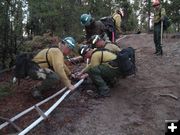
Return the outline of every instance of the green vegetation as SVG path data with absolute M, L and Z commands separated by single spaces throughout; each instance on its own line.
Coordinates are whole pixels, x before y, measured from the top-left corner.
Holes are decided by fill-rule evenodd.
M 11 84 L 9 83 L 2 83 L 0 86 L 0 99 L 5 96 L 9 95 L 11 92 Z
M 123 22 L 122 26 L 124 31 L 135 31 L 138 29 L 145 31 L 150 31 L 150 19 L 149 15 L 152 14 L 153 10 L 150 0 L 134 0 L 134 3 L 130 3 L 129 0 L 65 0 L 1 0 L 0 5 L 0 32 L 1 30 L 0 39 L 0 69 L 10 67 L 14 64 L 15 55 L 19 52 L 23 50 L 29 50 L 29 46 L 25 44 L 25 41 L 31 39 L 35 36 L 42 36 L 44 32 L 48 30 L 52 30 L 54 34 L 61 38 L 67 36 L 73 36 L 78 40 L 84 35 L 83 28 L 80 23 L 80 15 L 83 13 L 91 13 L 93 17 L 97 20 L 104 16 L 108 16 L 112 14 L 112 10 L 115 6 L 123 9 L 124 13 Z M 166 8 L 168 16 L 170 17 L 173 23 L 173 26 L 170 31 L 180 31 L 180 0 L 166 0 L 166 2 L 162 4 Z M 25 32 L 27 36 L 26 40 L 23 36 Z

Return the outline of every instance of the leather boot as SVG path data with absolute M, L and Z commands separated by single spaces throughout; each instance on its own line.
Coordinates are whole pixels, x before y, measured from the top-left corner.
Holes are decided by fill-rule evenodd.
M 163 50 L 161 48 L 160 54 L 163 55 Z
M 163 50 L 162 49 L 157 53 L 156 54 L 157 56 L 161 55 L 162 57 L 163 53 Z
M 40 100 L 44 99 L 40 91 L 35 87 L 35 89 L 34 87 L 31 93 L 33 97 L 34 98 Z
M 102 97 L 110 97 L 111 96 L 110 91 L 110 89 L 108 88 L 104 89 L 99 89 L 99 96 Z
M 157 49 L 153 54 L 157 54 L 158 53 Z

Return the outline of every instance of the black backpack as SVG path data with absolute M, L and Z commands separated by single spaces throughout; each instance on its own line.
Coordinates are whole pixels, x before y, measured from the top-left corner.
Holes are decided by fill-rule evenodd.
M 166 16 L 165 15 L 163 22 L 163 30 L 166 31 L 169 27 L 171 24 L 171 20 Z
M 135 55 L 135 50 L 131 47 L 127 47 L 129 48 L 124 49 L 121 51 L 116 53 L 117 55 L 117 59 L 113 61 L 117 62 L 118 65 L 121 72 L 123 76 L 128 76 L 134 74 L 135 74 L 136 70 Z
M 41 67 L 37 64 L 43 63 L 47 63 L 49 68 L 53 70 L 53 69 L 48 60 L 48 53 L 51 47 L 52 48 L 57 48 L 57 46 L 50 45 L 49 48 L 46 53 L 46 61 L 41 61 L 37 63 L 33 61 L 32 60 L 35 55 L 38 54 L 39 51 L 33 52 L 26 52 L 20 53 L 18 56 L 17 54 L 16 59 L 14 73 L 14 77 L 16 77 L 18 79 L 22 79 L 27 77 L 28 75 L 33 73 L 39 70 L 40 68 Z
M 40 69 L 39 65 L 33 61 L 32 60 L 33 56 L 35 56 L 34 53 L 28 52 L 25 52 L 18 54 L 16 57 L 15 67 L 14 72 L 14 76 L 18 79 L 22 79 L 27 77 L 30 71 L 33 71 L 31 70 L 35 71 Z
M 102 56 L 103 58 L 103 50 L 104 51 L 108 51 L 117 55 L 117 58 L 114 60 L 109 62 L 110 65 L 117 67 L 119 67 L 119 69 L 121 73 L 121 75 L 125 77 L 131 75 L 135 74 L 136 72 L 135 54 L 135 49 L 131 48 L 133 47 L 129 47 L 127 48 L 126 48 L 120 51 L 115 53 L 109 50 L 104 48 L 100 48 L 96 49 L 93 53 L 95 53 L 97 51 L 102 51 Z M 101 64 L 103 60 L 102 59 L 103 59 L 102 57 L 101 59 Z
M 163 25 L 163 30 L 165 31 L 170 27 L 171 23 L 171 21 L 167 15 L 164 16 Z M 160 18 L 161 16 L 161 11 L 160 13 Z M 162 9 L 161 8 L 161 10 L 162 10 Z
M 99 20 L 105 25 L 106 32 L 114 32 L 115 30 L 115 22 L 113 18 L 114 17 L 108 16 L 107 17 L 103 17 Z

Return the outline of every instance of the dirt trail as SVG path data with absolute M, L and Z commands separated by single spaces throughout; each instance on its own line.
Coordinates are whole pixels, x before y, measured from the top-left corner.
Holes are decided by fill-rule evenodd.
M 159 96 L 162 94 L 172 94 L 180 98 L 180 82 L 180 40 L 174 39 L 166 39 L 163 46 L 164 52 L 164 56 L 156 56 L 153 54 L 154 50 L 153 39 L 152 35 L 133 35 L 125 38 L 120 42 L 121 46 L 132 46 L 137 49 L 136 52 L 136 58 L 138 70 L 136 77 L 130 77 L 126 79 L 121 79 L 118 83 L 115 88 L 112 89 L 112 96 L 108 98 L 96 100 L 91 99 L 88 103 L 89 107 L 86 111 L 84 115 L 60 128 L 50 132 L 51 135 L 163 135 L 165 132 L 165 120 L 170 119 L 180 119 L 180 99 L 176 100 L 170 97 Z M 60 112 L 59 113 L 55 113 L 54 117 L 58 118 L 62 116 Z M 68 116 L 68 110 L 67 113 Z
M 136 76 L 129 77 L 125 79 L 120 79 L 114 88 L 111 89 L 112 95 L 110 98 L 100 99 L 89 99 L 85 96 L 77 92 L 71 98 L 66 100 L 64 104 L 56 109 L 47 121 L 43 122 L 29 134 L 46 135 L 164 135 L 165 129 L 165 120 L 170 119 L 180 119 L 180 48 L 180 39 L 170 39 L 172 38 L 165 39 L 163 48 L 164 52 L 163 57 L 153 55 L 154 49 L 153 39 L 152 35 L 144 34 L 146 35 L 133 35 L 125 38 L 120 42 L 121 46 L 131 46 L 136 48 L 136 59 L 138 71 Z M 178 97 L 178 101 L 171 97 L 160 96 L 160 94 L 172 94 Z

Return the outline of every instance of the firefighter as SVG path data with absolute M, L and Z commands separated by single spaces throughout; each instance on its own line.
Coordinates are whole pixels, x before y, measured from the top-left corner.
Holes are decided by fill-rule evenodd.
M 105 41 L 109 41 L 110 43 L 110 41 L 106 33 L 105 32 L 105 26 L 101 21 L 97 21 L 89 14 L 82 14 L 80 18 L 80 20 L 81 24 L 85 27 L 86 37 L 87 43 L 92 42 L 90 41 L 92 36 L 98 34 L 96 35 L 100 35 Z
M 75 42 L 74 38 L 70 37 L 66 37 L 55 47 L 47 48 L 40 51 L 32 60 L 40 66 L 40 70 L 39 71 L 34 73 L 35 72 L 29 73 L 29 75 L 32 79 L 39 80 L 41 80 L 39 84 L 38 84 L 33 88 L 32 93 L 33 97 L 36 98 L 42 99 L 43 98 L 41 92 L 47 89 L 48 89 L 57 83 L 61 81 L 65 86 L 71 90 L 74 90 L 75 88 L 71 83 L 69 77 L 73 75 L 66 65 L 65 66 L 64 60 L 64 56 L 66 56 L 70 54 L 71 52 L 75 47 Z
M 81 71 L 78 75 L 79 76 L 89 76 L 95 86 L 96 86 L 97 90 L 98 97 L 109 97 L 110 95 L 110 88 L 108 88 L 114 84 L 114 80 L 115 78 L 120 76 L 120 71 L 118 67 L 117 66 L 113 66 L 112 67 L 111 62 L 116 59 L 117 56 L 113 53 L 108 51 L 107 50 L 103 51 L 98 50 L 89 48 L 87 45 L 82 45 L 79 50 L 79 54 L 87 59 L 90 59 L 90 62 L 88 66 Z
M 154 37 L 155 49 L 155 53 L 153 54 L 159 55 L 163 55 L 163 52 L 161 44 L 162 44 L 161 42 L 162 34 L 161 30 L 162 26 L 161 28 L 162 23 L 161 23 L 164 19 L 166 14 L 165 9 L 161 7 L 159 0 L 155 0 L 153 1 L 154 13 Z
M 92 36 L 92 44 L 97 48 L 104 48 L 109 50 L 115 53 L 121 51 L 121 48 L 120 48 L 116 45 L 110 42 L 105 42 L 104 39 L 102 39 L 99 35 L 96 35 Z
M 121 26 L 123 14 L 121 10 L 118 8 L 116 8 L 115 11 L 112 16 L 114 20 L 116 31 L 116 32 L 115 36 L 116 34 L 116 38 L 121 34 L 122 34 Z

